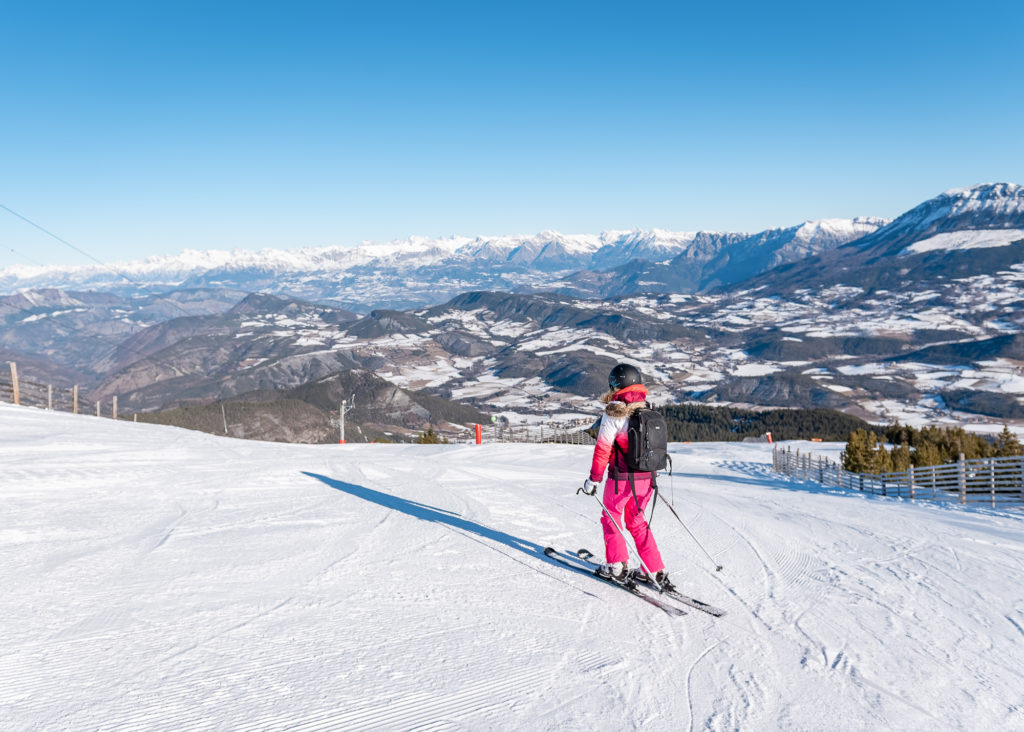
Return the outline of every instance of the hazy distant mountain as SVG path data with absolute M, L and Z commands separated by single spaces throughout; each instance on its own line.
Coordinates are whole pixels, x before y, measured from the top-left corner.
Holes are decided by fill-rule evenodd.
M 0 293 L 27 288 L 89 289 L 112 292 L 126 297 L 155 289 L 222 288 L 245 292 L 266 292 L 365 311 L 376 308 L 404 308 L 441 303 L 461 293 L 474 290 L 526 291 L 556 288 L 590 297 L 641 291 L 695 292 L 714 284 L 740 280 L 784 262 L 790 262 L 832 248 L 876 229 L 884 221 L 873 219 L 817 221 L 755 235 L 711 232 L 613 231 L 595 235 L 564 235 L 550 230 L 531 236 L 420 238 L 386 244 L 366 244 L 353 248 L 245 251 L 189 251 L 177 256 L 163 256 L 116 264 L 113 268 L 130 277 L 130 282 L 104 267 L 11 267 L 0 271 Z M 639 273 L 633 278 L 619 276 L 622 266 Z
M 698 233 L 682 251 L 665 249 L 661 252 L 663 259 L 650 255 L 626 260 L 620 258 L 617 266 L 607 271 L 584 271 L 573 274 L 557 285 L 560 291 L 585 296 L 600 296 L 607 297 L 651 292 L 694 293 L 739 282 L 783 264 L 801 261 L 812 255 L 830 250 L 871 233 L 886 223 L 884 219 L 857 218 L 811 221 L 789 228 L 768 230 L 755 235 Z

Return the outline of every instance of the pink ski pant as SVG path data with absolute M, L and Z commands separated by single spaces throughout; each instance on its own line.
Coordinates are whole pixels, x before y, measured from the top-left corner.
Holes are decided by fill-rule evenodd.
M 632 536 L 640 556 L 649 571 L 653 573 L 665 568 L 653 535 L 642 513 L 653 493 L 650 479 L 635 479 L 636 502 L 628 480 L 622 479 L 617 481 L 610 477 L 605 484 L 603 500 L 607 513 L 603 512 L 601 521 L 604 537 L 607 563 L 627 562 L 629 557 L 626 542 L 618 530 L 628 531 Z M 619 528 L 617 529 L 607 514 L 613 516 Z

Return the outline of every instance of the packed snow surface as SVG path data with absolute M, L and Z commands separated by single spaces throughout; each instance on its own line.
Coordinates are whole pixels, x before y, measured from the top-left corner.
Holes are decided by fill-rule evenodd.
M 652 522 L 675 580 L 686 592 L 729 610 L 720 620 L 696 611 L 675 619 L 613 587 L 553 564 L 540 554 L 545 545 L 600 550 L 596 501 L 574 493 L 590 466 L 588 447 L 522 445 L 287 445 L 239 441 L 169 428 L 0 405 L 0 483 L 4 504 L 0 535 L 0 729 L 57 729 L 526 729 L 597 730 L 1024 729 L 1024 518 L 1020 514 L 837 493 L 773 476 L 768 445 L 755 444 L 675 445 L 676 476 L 662 490 L 724 571 L 720 573 L 662 506 Z
M 941 233 L 916 242 L 910 245 L 903 250 L 904 255 L 925 253 L 931 251 L 954 250 L 961 250 L 1007 246 L 1015 242 L 1024 240 L 1024 230 L 1018 229 L 1001 229 L 997 230 L 969 230 Z

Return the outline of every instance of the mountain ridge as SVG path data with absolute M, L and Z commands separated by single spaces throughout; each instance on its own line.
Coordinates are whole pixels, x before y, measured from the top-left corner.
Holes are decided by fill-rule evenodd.
M 260 291 L 360 309 L 413 307 L 439 304 L 462 292 L 483 289 L 519 291 L 565 287 L 573 291 L 572 281 L 561 282 L 575 273 L 608 270 L 634 262 L 670 264 L 676 260 L 700 263 L 703 269 L 729 268 L 731 261 L 721 253 L 741 241 L 747 252 L 768 248 L 759 261 L 767 267 L 844 243 L 880 226 L 884 219 L 811 219 L 795 226 L 769 230 L 756 234 L 706 231 L 674 232 L 662 229 L 611 230 L 595 234 L 564 234 L 550 230 L 531 235 L 426 238 L 416 237 L 385 243 L 364 243 L 354 248 L 336 247 L 248 250 L 186 250 L 178 255 L 161 255 L 105 266 L 14 266 L 0 269 L 0 294 L 47 287 L 99 290 L 128 295 L 143 288 L 164 289 L 226 287 L 248 292 Z M 803 232 L 803 238 L 795 234 L 781 243 L 777 232 Z M 732 274 L 721 279 L 734 280 L 741 278 Z
M 533 235 L 413 237 L 389 242 L 364 242 L 355 247 L 309 247 L 290 249 L 184 251 L 178 255 L 161 255 L 111 266 L 14 266 L 0 269 L 0 294 L 47 287 L 100 290 L 123 295 L 182 288 L 229 288 L 242 292 L 263 292 L 367 312 L 374 309 L 406 309 L 441 304 L 463 292 L 478 290 L 519 292 L 555 291 L 582 297 L 612 297 L 647 292 L 694 293 L 751 286 L 813 283 L 816 270 L 827 270 L 823 285 L 844 282 L 841 272 L 851 255 L 860 259 L 859 267 L 900 250 L 911 256 L 926 254 L 929 261 L 938 261 L 940 254 L 956 260 L 956 250 L 981 249 L 1014 244 L 1013 231 L 1024 231 L 1024 187 L 1010 183 L 988 183 L 945 191 L 892 220 L 868 217 L 845 219 L 810 219 L 796 225 L 749 233 L 705 231 L 676 232 L 662 229 L 607 230 L 598 234 L 565 234 L 547 229 Z M 968 232 L 951 244 L 941 237 L 950 232 Z M 916 251 L 907 247 L 933 236 Z M 987 237 L 974 235 L 985 231 L 1001 233 Z

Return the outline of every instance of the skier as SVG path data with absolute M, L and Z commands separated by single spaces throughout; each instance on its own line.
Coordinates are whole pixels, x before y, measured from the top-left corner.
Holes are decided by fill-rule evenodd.
M 601 398 L 601 402 L 607 405 L 603 414 L 594 451 L 590 475 L 583 488 L 586 492 L 594 496 L 608 467 L 609 476 L 603 491 L 602 524 L 607 560 L 596 573 L 603 578 L 622 584 L 629 581 L 628 550 L 625 539 L 619 529 L 625 528 L 631 534 L 644 566 L 659 586 L 666 590 L 675 589 L 669 581 L 663 560 L 643 512 L 653 494 L 653 477 L 651 473 L 628 473 L 625 456 L 628 445 L 629 416 L 646 405 L 648 390 L 643 384 L 640 371 L 632 365 L 621 363 L 612 368 L 608 380 L 610 391 Z

